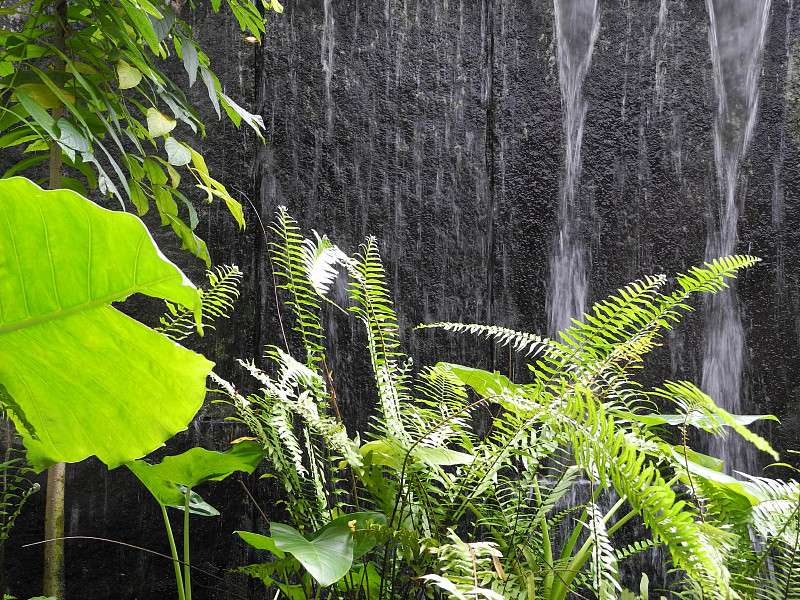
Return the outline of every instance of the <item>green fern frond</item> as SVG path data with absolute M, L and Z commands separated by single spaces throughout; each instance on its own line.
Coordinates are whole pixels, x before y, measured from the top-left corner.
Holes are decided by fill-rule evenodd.
M 760 262 L 761 258 L 745 255 L 735 255 L 716 259 L 709 263 L 705 263 L 703 267 L 692 267 L 687 274 L 678 274 L 675 279 L 682 289 L 675 292 L 674 297 L 686 297 L 698 292 L 705 292 L 716 293 L 727 287 L 725 278 L 736 278 L 739 270 L 751 267 Z
M 398 323 L 389 292 L 385 282 L 385 275 L 375 238 L 368 238 L 354 259 L 348 263 L 347 268 L 350 276 L 349 293 L 355 304 L 349 308 L 363 323 L 367 331 L 369 353 L 378 390 L 381 419 L 380 426 L 385 426 L 385 433 L 407 444 L 413 442 L 403 427 L 400 405 L 402 401 L 408 401 L 410 359 L 399 351 Z
M 675 564 L 690 573 L 709 590 L 727 589 L 728 574 L 724 567 L 721 555 L 708 542 L 709 530 L 693 518 L 692 514 L 683 510 L 685 503 L 678 500 L 674 492 L 664 481 L 658 469 L 647 459 L 647 455 L 628 443 L 625 430 L 616 428 L 613 417 L 607 416 L 603 407 L 595 401 L 591 392 L 573 388 L 569 394 L 559 393 L 560 402 L 551 401 L 542 403 L 543 408 L 538 417 L 567 439 L 573 449 L 576 462 L 602 483 L 609 481 L 620 495 L 626 497 L 632 508 L 640 514 L 657 539 L 668 546 Z
M 6 452 L 6 461 L 0 464 L 0 524 L 0 546 L 8 538 L 9 534 L 28 499 L 41 488 L 38 484 L 30 480 L 34 472 L 24 456 L 11 457 L 18 452 L 10 448 Z
M 213 322 L 219 318 L 228 318 L 233 309 L 233 303 L 239 295 L 238 286 L 243 275 L 236 265 L 228 266 L 224 264 L 206 272 L 209 283 L 207 288 L 198 290 L 201 298 L 202 321 L 205 328 L 214 329 Z M 184 339 L 196 331 L 193 311 L 167 302 L 168 312 L 160 318 L 160 325 L 153 329 L 174 340 L 179 341 Z
M 428 550 L 437 557 L 442 575 L 435 574 L 423 575 L 421 579 L 432 583 L 443 590 L 452 600 L 469 600 L 483 598 L 487 600 L 504 600 L 504 596 L 493 589 L 493 584 L 501 580 L 501 574 L 496 567 L 497 561 L 502 555 L 493 543 L 483 542 L 465 543 L 454 531 L 450 530 L 449 537 L 451 542 Z
M 326 297 L 331 285 L 338 275 L 336 267 L 350 264 L 351 259 L 329 240 L 326 235 L 320 236 L 314 231 L 316 241 L 309 239 L 304 239 L 302 252 L 305 274 L 317 294 L 321 297 Z
M 737 433 L 760 450 L 769 454 L 776 460 L 780 457 L 767 441 L 742 425 L 729 413 L 722 408 L 716 405 L 712 398 L 703 392 L 692 383 L 684 381 L 674 382 L 666 381 L 663 389 L 654 389 L 654 395 L 678 401 L 683 401 L 693 409 L 702 410 L 705 418 L 713 424 L 729 426 Z
M 404 405 L 403 416 L 404 427 L 411 437 L 426 447 L 443 447 L 454 443 L 465 450 L 472 450 L 478 441 L 471 429 L 472 414 L 480 405 L 471 405 L 465 387 L 445 364 L 440 364 L 433 367 L 424 367 L 417 376 L 414 387 L 417 393 L 416 402 Z
M 598 599 L 603 600 L 616 599 L 617 592 L 622 590 L 618 580 L 618 571 L 616 555 L 608 536 L 603 516 L 596 504 L 590 503 L 587 507 L 588 521 L 584 525 L 589 534 L 589 538 L 592 545 L 590 568 L 593 589 L 598 590 Z
M 320 299 L 310 279 L 310 274 L 316 273 L 318 283 L 324 283 L 329 277 L 325 268 L 315 271 L 314 264 L 331 266 L 326 260 L 321 260 L 321 257 L 329 258 L 332 254 L 323 250 L 318 253 L 310 250 L 306 239 L 300 234 L 297 224 L 288 214 L 285 207 L 279 206 L 277 218 L 270 227 L 271 231 L 276 234 L 278 241 L 269 243 L 269 251 L 278 287 L 289 295 L 285 303 L 291 310 L 294 318 L 292 327 L 300 336 L 303 349 L 306 354 L 305 363 L 310 366 L 321 362 L 325 352 L 322 346 L 323 333 L 319 315 Z
M 617 561 L 621 562 L 629 557 L 647 550 L 654 548 L 656 544 L 651 538 L 646 540 L 637 540 L 623 547 L 619 547 L 614 550 L 614 554 Z
M 521 332 L 502 327 L 486 325 L 445 322 L 425 324 L 418 325 L 415 329 L 428 329 L 437 328 L 445 331 L 459 333 L 467 333 L 475 335 L 480 335 L 488 339 L 493 339 L 496 344 L 502 347 L 509 346 L 512 350 L 525 356 L 530 356 L 551 350 L 556 350 L 558 346 L 553 346 L 553 342 L 547 338 L 542 337 L 535 334 Z

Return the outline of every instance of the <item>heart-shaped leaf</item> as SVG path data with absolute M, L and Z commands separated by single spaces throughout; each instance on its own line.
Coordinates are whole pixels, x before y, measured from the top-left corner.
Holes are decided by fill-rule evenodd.
M 168 160 L 171 165 L 180 166 L 188 164 L 192 159 L 191 152 L 187 147 L 180 143 L 174 137 L 168 137 L 165 142 L 165 149 L 168 156 Z
M 176 120 L 162 113 L 153 107 L 147 109 L 146 118 L 147 116 L 148 133 L 151 138 L 155 138 L 169 133 L 176 127 Z
M 308 537 L 312 541 L 318 538 L 330 529 L 342 528 L 346 527 L 350 529 L 354 536 L 353 560 L 356 560 L 368 552 L 376 545 L 378 541 L 376 532 L 367 530 L 368 521 L 380 525 L 386 525 L 388 521 L 387 517 L 383 513 L 370 511 L 365 511 L 343 515 L 331 521 Z
M 123 60 L 119 60 L 116 65 L 119 81 L 118 89 L 128 89 L 136 87 L 142 81 L 142 73 L 135 67 Z
M 312 541 L 307 540 L 296 530 L 290 526 L 277 523 L 270 523 L 271 536 L 277 548 L 295 557 L 322 587 L 331 585 L 346 575 L 352 565 L 354 541 L 352 532 L 348 526 L 332 527 L 322 532 Z
M 208 481 L 220 481 L 236 471 L 253 472 L 263 457 L 263 450 L 261 445 L 255 441 L 245 440 L 234 445 L 232 449 L 226 452 L 210 451 L 199 447 L 193 448 L 179 455 L 165 457 L 160 464 L 150 465 L 143 463 L 134 463 L 128 466 L 138 475 L 143 472 L 150 478 L 192 487 Z
M 200 299 L 196 289 L 177 268 L 163 257 L 141 221 L 132 215 L 105 210 L 69 190 L 45 191 L 23 177 L 0 180 L 0 380 L 6 392 L 0 400 L 10 411 L 28 451 L 28 457 L 38 471 L 60 461 L 75 462 L 94 454 L 112 468 L 151 452 L 189 423 L 205 397 L 205 379 L 213 364 L 109 306 L 138 291 L 192 308 L 199 323 Z

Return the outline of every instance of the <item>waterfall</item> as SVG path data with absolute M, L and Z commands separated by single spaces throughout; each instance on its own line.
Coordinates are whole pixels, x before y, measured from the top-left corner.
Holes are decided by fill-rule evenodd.
M 335 35 L 335 22 L 331 0 L 324 0 L 323 6 L 324 14 L 321 43 L 321 55 L 320 59 L 324 74 L 325 80 L 325 103 L 326 125 L 326 133 L 327 141 L 330 141 L 333 134 L 334 116 L 334 109 L 331 92 L 332 79 L 335 66 L 334 61 Z
M 554 0 L 558 67 L 563 115 L 564 147 L 564 167 L 559 192 L 558 231 L 550 264 L 551 277 L 548 295 L 548 324 L 550 336 L 569 327 L 573 318 L 579 318 L 585 310 L 587 291 L 586 253 L 580 230 L 580 197 L 578 190 L 581 168 L 581 148 L 587 103 L 582 96 L 583 83 L 588 72 L 599 27 L 599 19 L 596 0 Z
M 714 128 L 714 151 L 718 191 L 718 228 L 709 232 L 706 248 L 706 260 L 733 254 L 736 248 L 740 203 L 737 191 L 740 185 L 742 160 L 747 151 L 757 117 L 759 96 L 758 85 L 770 4 L 770 0 L 706 0 L 710 20 L 709 39 L 718 107 Z M 734 290 L 725 290 L 710 301 L 707 311 L 702 388 L 720 405 L 736 414 L 742 410 L 741 391 L 745 337 Z M 727 469 L 752 471 L 756 459 L 751 453 L 747 454 L 741 440 L 732 436 L 729 440 L 715 439 L 710 451 L 724 460 Z

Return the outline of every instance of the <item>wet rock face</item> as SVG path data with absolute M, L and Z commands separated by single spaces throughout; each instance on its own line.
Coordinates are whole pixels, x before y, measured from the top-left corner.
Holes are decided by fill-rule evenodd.
M 268 224 L 277 205 L 287 205 L 303 230 L 325 232 L 347 252 L 354 252 L 366 235 L 376 235 L 396 300 L 402 336 L 417 364 L 443 359 L 525 373 L 520 362 L 473 339 L 410 331 L 420 321 L 486 322 L 546 334 L 551 259 L 559 233 L 559 205 L 565 170 L 565 137 L 553 3 L 543 0 L 407 0 L 286 2 L 284 15 L 273 15 L 262 48 L 247 44 L 235 23 L 214 18 L 202 3 L 195 12 L 182 8 L 208 50 L 226 93 L 261 112 L 268 130 L 265 145 L 217 118 L 206 102 L 207 139 L 197 144 L 220 181 L 243 195 L 249 229 L 239 233 L 223 206 L 204 208 L 199 234 L 207 240 L 215 263 L 237 263 L 247 275 L 236 313 L 196 346 L 217 362 L 219 373 L 244 384 L 232 358 L 257 356 L 265 344 L 279 341 L 270 274 L 256 213 Z M 718 230 L 721 217 L 713 134 L 717 105 L 705 3 L 676 0 L 598 2 L 599 30 L 581 92 L 586 108 L 581 135 L 581 170 L 575 189 L 577 211 L 573 230 L 584 249 L 589 303 L 644 274 L 681 271 L 704 260 L 709 233 Z M 758 114 L 737 185 L 739 212 L 737 252 L 760 255 L 765 261 L 739 279 L 736 291 L 745 335 L 742 398 L 745 413 L 773 412 L 794 424 L 800 387 L 800 300 L 798 176 L 796 73 L 790 73 L 798 21 L 789 4 L 775 0 L 770 9 L 760 74 Z M 67 534 L 106 537 L 168 553 L 159 511 L 126 470 L 110 472 L 90 461 L 69 468 Z M 69 598 L 152 599 L 174 593 L 169 561 L 99 542 L 78 541 L 68 544 Z M 232 530 L 264 527 L 234 480 L 197 489 L 224 516 L 194 519 L 193 556 L 200 567 L 212 572 L 259 560 L 231 535 Z M 330 314 L 330 367 L 336 376 L 339 404 L 352 426 L 364 426 L 374 392 L 358 325 Z M 704 310 L 699 310 L 663 340 L 665 346 L 648 361 L 647 384 L 669 378 L 702 381 Z M 7 549 L 10 591 L 21 598 L 38 594 L 40 551 L 19 546 L 40 539 L 43 494 L 37 495 L 20 518 Z M 172 454 L 194 445 L 220 449 L 243 432 L 209 414 L 168 446 Z M 196 598 L 263 597 L 257 586 L 222 573 L 228 584 L 197 575 Z M 203 268 L 172 245 L 171 236 L 159 236 L 159 243 L 198 281 Z M 275 483 L 253 477 L 247 483 L 263 507 L 276 505 Z M 797 447 L 797 427 L 765 432 L 782 448 Z M 202 103 L 205 91 L 197 84 L 189 93 Z
M 344 249 L 352 251 L 365 234 L 378 237 L 404 326 L 438 320 L 487 321 L 545 334 L 550 262 L 559 239 L 559 202 L 564 193 L 566 138 L 579 137 L 581 146 L 572 231 L 583 247 L 588 303 L 645 274 L 680 271 L 706 260 L 707 246 L 724 225 L 725 201 L 715 159 L 715 125 L 719 108 L 707 6 L 698 2 L 659 1 L 598 3 L 598 33 L 580 92 L 585 108 L 580 135 L 565 129 L 554 8 L 548 1 L 487 0 L 480 2 L 295 3 L 271 25 L 261 57 L 257 97 L 269 129 L 268 143 L 257 158 L 262 212 L 267 218 L 277 204 L 286 204 L 302 226 L 328 232 Z M 797 101 L 789 72 L 796 27 L 791 7 L 775 1 L 768 10 L 753 129 L 735 186 L 739 238 L 732 252 L 760 255 L 765 261 L 740 279 L 737 291 L 745 332 L 742 397 L 745 411 L 784 411 L 792 390 L 796 356 L 796 258 L 790 240 L 797 228 L 790 201 L 796 189 L 797 140 L 789 133 Z M 670 336 L 657 356 L 654 382 L 666 376 L 702 381 L 704 315 L 701 311 Z M 457 359 L 507 364 L 503 351 L 470 356 L 468 340 L 411 334 L 408 341 L 414 354 L 431 358 L 451 351 Z M 720 28 L 742 25 L 718 19 L 717 52 L 727 52 Z M 738 67 L 723 55 L 720 70 L 728 77 Z M 752 103 L 746 98 L 730 112 L 745 115 Z M 723 138 L 732 138 L 742 125 L 723 126 Z

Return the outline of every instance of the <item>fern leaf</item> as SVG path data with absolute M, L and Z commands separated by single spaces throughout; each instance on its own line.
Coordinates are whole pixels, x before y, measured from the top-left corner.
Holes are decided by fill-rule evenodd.
M 403 426 L 400 407 L 401 401 L 408 400 L 408 370 L 411 361 L 399 350 L 398 324 L 388 289 L 385 284 L 385 275 L 375 238 L 368 238 L 354 259 L 347 266 L 351 279 L 348 291 L 356 304 L 349 309 L 365 324 L 368 338 L 368 348 L 378 389 L 381 419 L 386 428 L 386 434 L 396 438 L 405 445 L 413 443 Z
M 285 207 L 281 206 L 278 210 L 278 215 L 270 230 L 277 235 L 278 241 L 269 243 L 269 251 L 275 276 L 278 282 L 277 287 L 288 294 L 286 305 L 293 311 L 293 330 L 299 333 L 306 356 L 305 363 L 310 366 L 321 362 L 324 355 L 322 344 L 323 333 L 319 315 L 319 297 L 309 277 L 309 267 L 322 285 L 329 280 L 314 268 L 320 256 L 327 256 L 331 254 L 322 249 L 318 255 L 315 259 L 315 251 L 309 249 L 309 245 L 300 233 L 296 223 L 288 214 Z M 321 265 L 329 264 L 322 260 Z M 328 272 L 323 268 L 322 273 Z
M 235 265 L 229 266 L 225 265 L 206 272 L 209 283 L 208 288 L 199 290 L 202 304 L 202 321 L 205 327 L 214 330 L 213 322 L 218 318 L 228 318 L 233 309 L 233 303 L 239 295 L 238 286 L 242 277 L 241 271 Z M 194 314 L 189 310 L 167 302 L 168 313 L 160 318 L 160 325 L 153 328 L 172 339 L 178 341 L 185 339 L 195 331 Z

